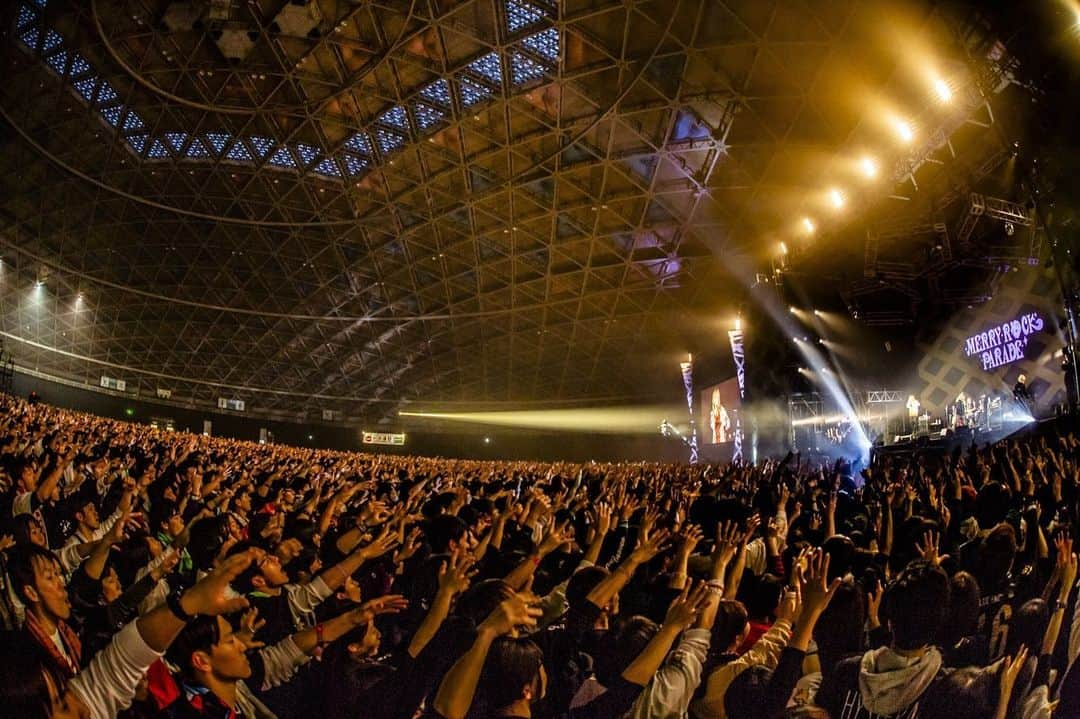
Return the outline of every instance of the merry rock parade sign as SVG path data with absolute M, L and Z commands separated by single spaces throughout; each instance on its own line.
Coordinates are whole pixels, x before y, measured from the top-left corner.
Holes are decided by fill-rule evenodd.
M 1037 312 L 1029 312 L 1009 321 L 967 338 L 965 342 L 965 354 L 970 357 L 977 356 L 981 362 L 983 370 L 988 371 L 1010 363 L 1025 359 L 1025 351 L 1030 335 L 1044 330 L 1044 321 Z

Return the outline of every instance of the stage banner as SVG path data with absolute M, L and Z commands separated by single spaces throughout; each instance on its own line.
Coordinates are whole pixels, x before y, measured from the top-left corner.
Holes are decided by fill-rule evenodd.
M 680 366 L 685 389 L 689 415 L 691 432 L 691 436 L 687 444 L 690 449 L 690 465 L 696 465 L 699 460 L 696 425 L 694 417 L 693 397 L 694 393 L 693 386 L 693 373 L 692 356 L 685 362 L 681 362 Z
M 745 399 L 745 360 L 743 336 L 741 329 L 733 329 L 728 332 L 735 366 L 739 397 L 739 408 Z M 732 461 L 737 463 L 743 459 L 743 442 L 744 436 L 740 412 L 736 413 L 734 435 L 734 445 Z
M 406 434 L 402 433 L 381 433 L 362 431 L 362 442 L 366 445 L 378 445 L 401 446 L 405 445 Z

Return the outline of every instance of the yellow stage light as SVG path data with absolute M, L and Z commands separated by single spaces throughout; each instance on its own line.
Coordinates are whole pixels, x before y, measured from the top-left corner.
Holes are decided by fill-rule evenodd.
M 843 208 L 845 201 L 844 194 L 839 190 L 834 188 L 829 191 L 829 200 L 834 209 L 839 209 Z
M 860 162 L 860 168 L 864 176 L 869 179 L 876 177 L 878 170 L 878 166 L 874 159 L 868 156 L 864 156 Z
M 906 121 L 897 118 L 894 122 L 894 128 L 899 138 L 905 143 L 910 143 L 914 138 L 914 131 L 911 125 Z
M 804 217 L 802 221 L 803 227 L 807 234 L 813 234 L 816 229 L 814 222 L 808 217 Z
M 947 82 L 941 78 L 935 78 L 933 81 L 933 85 L 934 91 L 940 101 L 946 103 L 952 100 L 952 90 Z

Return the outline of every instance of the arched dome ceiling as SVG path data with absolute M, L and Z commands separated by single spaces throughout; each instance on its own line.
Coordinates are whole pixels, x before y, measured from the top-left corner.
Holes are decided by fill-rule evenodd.
M 367 420 L 391 415 L 401 401 L 522 403 L 640 398 L 655 392 L 655 374 L 696 335 L 722 335 L 701 318 L 732 310 L 745 286 L 731 276 L 759 271 L 828 181 L 827 173 L 876 132 L 861 92 L 889 92 L 920 110 L 927 98 L 897 82 L 902 50 L 887 43 L 889 4 L 846 0 L 816 3 L 718 0 L 387 0 L 201 0 L 20 0 L 10 5 L 4 53 L 0 275 L 0 327 L 22 366 L 49 376 L 94 385 L 106 374 L 146 397 L 167 389 L 177 401 L 215 404 L 220 397 L 243 398 L 251 412 L 319 419 L 323 410 Z M 949 34 L 942 20 L 921 7 L 898 16 L 932 45 Z M 890 194 L 880 187 L 865 190 L 868 203 Z

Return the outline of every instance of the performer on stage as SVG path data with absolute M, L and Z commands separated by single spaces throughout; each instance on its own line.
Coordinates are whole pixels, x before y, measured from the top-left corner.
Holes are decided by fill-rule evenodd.
M 967 396 L 965 392 L 961 391 L 957 396 L 953 406 L 953 411 L 952 424 L 953 428 L 966 426 L 967 406 Z
M 917 429 L 918 417 L 921 404 L 917 398 L 912 393 L 908 398 L 906 404 L 908 415 L 908 431 L 914 433 Z
M 1029 414 L 1034 416 L 1034 407 L 1035 409 L 1034 399 L 1026 383 L 1026 374 L 1020 374 L 1013 389 L 1013 396 L 1019 407 L 1025 410 Z

